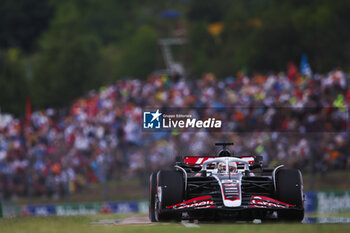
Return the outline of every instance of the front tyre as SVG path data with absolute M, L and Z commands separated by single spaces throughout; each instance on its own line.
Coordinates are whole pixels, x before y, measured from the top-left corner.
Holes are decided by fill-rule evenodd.
M 151 222 L 156 222 L 155 209 L 155 203 L 157 190 L 157 175 L 156 173 L 152 173 L 150 177 L 150 181 L 149 204 L 149 218 Z
M 158 221 L 166 221 L 173 220 L 177 221 L 181 219 L 181 213 L 175 213 L 164 211 L 167 207 L 172 205 L 177 204 L 183 201 L 184 193 L 184 180 L 182 174 L 175 171 L 162 170 L 157 173 L 157 197 L 155 203 L 155 219 Z
M 276 194 L 278 200 L 290 204 L 294 205 L 299 209 L 291 209 L 279 210 L 278 215 L 279 219 L 286 221 L 296 221 L 300 222 L 303 220 L 304 216 L 303 193 L 303 185 L 302 176 L 300 171 L 296 169 L 287 169 L 283 168 L 278 171 L 276 175 Z

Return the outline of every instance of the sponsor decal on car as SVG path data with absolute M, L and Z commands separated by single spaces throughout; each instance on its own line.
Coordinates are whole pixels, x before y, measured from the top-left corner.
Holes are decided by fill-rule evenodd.
M 294 205 L 291 205 L 268 197 L 262 196 L 252 196 L 251 201 L 249 207 L 262 208 L 268 208 L 272 207 L 277 208 L 285 208 L 294 207 Z
M 211 196 L 202 196 L 204 197 L 199 197 L 188 200 L 184 202 L 169 206 L 167 208 L 171 209 L 175 209 L 194 208 L 208 208 L 215 207 L 214 203 L 211 198 Z

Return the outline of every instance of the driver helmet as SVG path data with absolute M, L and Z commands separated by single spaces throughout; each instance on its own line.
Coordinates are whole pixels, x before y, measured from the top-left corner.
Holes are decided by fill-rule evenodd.
M 237 166 L 236 162 L 229 162 L 228 166 L 229 164 L 229 172 L 233 172 L 236 173 L 237 171 Z
M 217 167 L 218 173 L 225 173 L 226 171 L 226 167 L 225 163 L 221 162 L 217 164 L 219 165 Z

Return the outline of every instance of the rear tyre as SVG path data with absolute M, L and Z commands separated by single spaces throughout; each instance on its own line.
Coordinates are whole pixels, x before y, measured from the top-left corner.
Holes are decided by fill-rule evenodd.
M 149 204 L 149 218 L 151 222 L 156 222 L 155 213 L 155 203 L 157 184 L 157 175 L 156 173 L 152 173 L 150 177 L 150 181 Z
M 183 202 L 184 190 L 184 180 L 182 174 L 175 171 L 160 170 L 157 175 L 157 184 L 158 192 L 160 191 L 162 193 L 158 193 L 158 200 L 156 200 L 160 202 L 155 204 L 156 208 L 155 213 L 155 219 L 159 221 L 167 221 L 172 220 L 179 221 L 181 218 L 181 213 L 175 213 L 167 212 L 167 207 L 176 204 Z
M 289 204 L 296 205 L 294 206 L 300 209 L 296 210 L 289 210 L 287 209 L 278 211 L 278 215 L 279 219 L 286 221 L 297 221 L 299 222 L 303 220 L 304 216 L 303 193 L 303 185 L 302 176 L 300 171 L 296 169 L 279 169 L 276 175 L 276 183 L 277 199 L 282 202 Z

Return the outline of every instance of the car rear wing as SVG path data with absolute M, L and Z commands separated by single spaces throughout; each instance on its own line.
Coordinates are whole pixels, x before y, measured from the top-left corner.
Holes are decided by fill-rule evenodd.
M 184 165 L 188 167 L 196 167 L 201 168 L 204 162 L 205 162 L 210 159 L 216 159 L 219 157 L 213 156 L 185 156 L 181 165 Z M 259 168 L 261 168 L 262 164 L 262 156 L 236 156 L 232 158 L 235 158 L 240 159 L 245 161 L 248 162 L 249 166 L 250 169 Z M 238 167 L 240 164 L 243 165 L 242 163 L 238 162 L 237 163 Z

